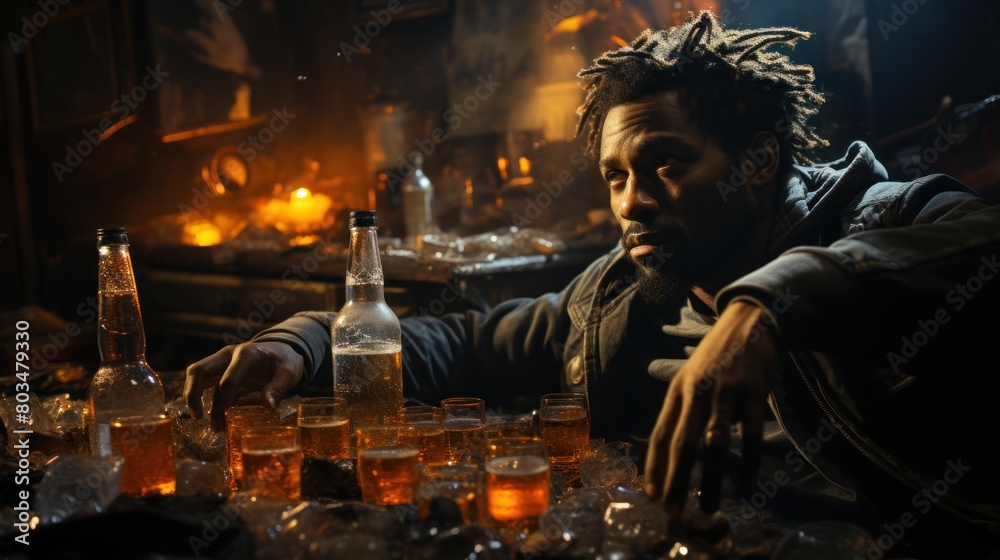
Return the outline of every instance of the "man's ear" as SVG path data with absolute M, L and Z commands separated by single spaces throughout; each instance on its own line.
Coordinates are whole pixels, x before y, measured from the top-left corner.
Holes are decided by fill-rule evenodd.
M 774 134 L 766 131 L 760 131 L 753 137 L 747 149 L 741 156 L 740 169 L 744 168 L 744 164 L 751 168 L 755 171 L 747 177 L 747 184 L 753 187 L 759 186 L 769 183 L 777 175 L 780 159 L 780 146 L 778 140 Z

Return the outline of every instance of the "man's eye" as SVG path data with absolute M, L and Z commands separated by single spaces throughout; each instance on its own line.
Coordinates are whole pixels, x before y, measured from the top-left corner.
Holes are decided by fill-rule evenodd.
M 610 185 L 623 181 L 626 177 L 624 173 L 619 172 L 615 171 L 611 171 L 606 174 L 606 182 Z

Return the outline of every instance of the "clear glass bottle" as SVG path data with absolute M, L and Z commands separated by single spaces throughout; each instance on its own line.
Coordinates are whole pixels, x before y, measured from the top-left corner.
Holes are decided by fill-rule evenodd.
M 384 300 L 384 277 L 380 261 L 377 234 L 378 223 L 375 210 L 353 211 L 350 216 L 350 238 L 346 282 L 346 303 L 338 313 L 332 325 L 332 356 L 335 395 L 346 399 L 353 433 L 364 426 L 379 425 L 396 420 L 401 410 L 403 398 L 402 381 L 401 332 L 399 320 Z
M 121 477 L 121 491 L 127 495 L 170 494 L 174 489 L 173 441 L 170 416 L 165 415 L 164 389 L 158 376 L 145 361 L 145 337 L 125 227 L 98 229 L 99 275 L 98 291 L 99 319 L 98 342 L 102 362 L 88 388 L 89 431 L 92 454 L 101 456 L 120 455 L 125 459 Z
M 413 158 L 414 171 L 405 179 L 402 190 L 406 236 L 406 242 L 412 246 L 419 246 L 419 240 L 423 234 L 433 231 L 434 227 L 433 205 L 434 189 L 432 183 L 422 170 L 423 157 L 418 153 Z

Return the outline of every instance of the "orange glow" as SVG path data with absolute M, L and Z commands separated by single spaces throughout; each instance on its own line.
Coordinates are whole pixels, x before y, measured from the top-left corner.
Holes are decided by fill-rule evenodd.
M 508 159 L 505 157 L 498 157 L 498 167 L 500 174 L 502 180 L 508 180 L 507 168 L 508 170 Z
M 183 226 L 182 238 L 182 242 L 188 245 L 203 246 L 211 246 L 216 245 L 222 242 L 222 235 L 220 229 L 213 223 L 207 220 L 198 220 L 187 223 Z
M 330 226 L 333 218 L 331 211 L 333 200 L 325 194 L 319 193 L 313 193 L 307 188 L 302 187 L 290 192 L 287 199 L 281 198 L 270 198 L 258 208 L 254 216 L 256 222 L 271 225 L 283 233 L 290 234 L 309 234 L 320 228 Z
M 531 166 L 531 162 L 525 157 L 520 157 L 518 161 L 519 169 L 521 175 L 526 176 L 530 174 Z

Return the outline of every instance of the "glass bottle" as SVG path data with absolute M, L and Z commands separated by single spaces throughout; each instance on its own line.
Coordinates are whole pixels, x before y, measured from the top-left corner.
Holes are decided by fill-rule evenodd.
M 433 206 L 434 189 L 432 183 L 422 170 L 423 157 L 418 153 L 412 157 L 414 169 L 405 179 L 402 189 L 406 238 L 407 243 L 412 246 L 418 246 L 422 235 L 431 231 L 434 227 Z
M 377 234 L 378 221 L 375 210 L 353 211 L 350 216 L 350 243 L 346 280 L 346 303 L 338 313 L 332 325 L 332 356 L 335 395 L 346 399 L 353 433 L 362 427 L 395 422 L 401 410 L 403 398 L 402 383 L 401 330 L 398 318 L 384 301 L 384 277 L 380 261 Z
M 173 492 L 175 484 L 171 417 L 165 415 L 164 389 L 158 376 L 145 361 L 145 337 L 125 227 L 98 229 L 99 276 L 98 291 L 99 320 L 98 341 L 101 363 L 88 388 L 89 429 L 92 454 L 101 456 L 120 455 L 125 459 L 121 475 L 121 492 L 129 495 L 168 494 Z

